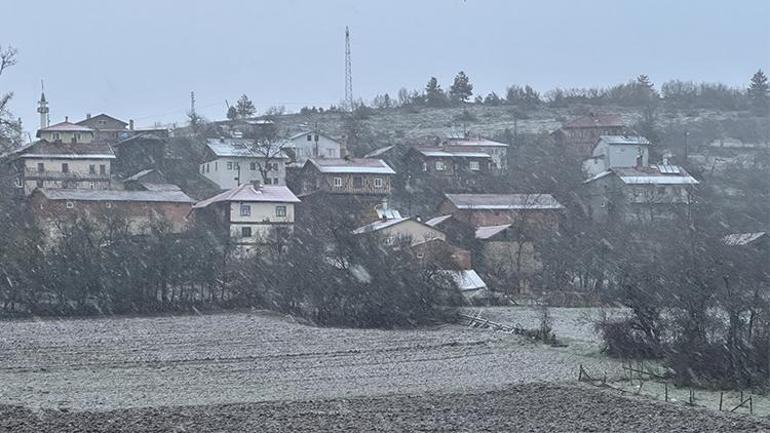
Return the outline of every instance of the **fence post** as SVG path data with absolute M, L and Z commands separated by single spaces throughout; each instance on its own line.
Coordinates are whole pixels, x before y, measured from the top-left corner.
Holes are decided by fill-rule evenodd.
M 666 382 L 664 383 L 665 395 L 665 400 L 667 403 L 669 399 L 668 388 L 668 383 Z
M 581 382 L 582 380 L 583 371 L 583 367 L 581 363 L 579 367 L 579 372 L 578 381 Z
M 719 411 L 722 411 L 723 403 L 723 392 L 720 392 L 719 409 Z
M 750 415 L 753 415 L 753 396 L 750 396 L 749 399 L 749 403 Z

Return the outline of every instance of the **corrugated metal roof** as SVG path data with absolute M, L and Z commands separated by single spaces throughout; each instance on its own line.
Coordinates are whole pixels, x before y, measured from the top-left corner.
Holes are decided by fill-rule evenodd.
M 478 152 L 454 150 L 450 147 L 415 147 L 415 150 L 425 156 L 430 157 L 462 158 L 491 158 L 490 154 L 483 152 Z
M 634 136 L 612 135 L 602 135 L 598 140 L 603 141 L 611 145 L 649 145 L 651 144 L 647 138 L 642 136 Z
M 455 282 L 460 290 L 464 292 L 471 291 L 482 290 L 487 288 L 486 284 L 480 276 L 475 272 L 477 271 L 470 269 L 472 270 L 462 270 L 458 271 L 452 270 L 441 270 L 439 272 L 452 278 Z
M 72 123 L 65 121 L 43 128 L 39 129 L 38 132 L 94 132 L 94 129 L 84 126 Z
M 142 191 L 120 190 L 64 190 L 38 189 L 35 191 L 40 191 L 44 196 L 50 200 L 92 201 L 114 201 L 137 202 L 164 202 L 187 203 L 192 203 L 195 201 L 181 191 Z
M 469 137 L 465 138 L 447 138 L 444 142 L 446 146 L 471 146 L 494 147 L 509 147 L 508 144 L 499 142 L 482 137 Z
M 353 234 L 361 234 L 379 231 L 379 230 L 399 224 L 405 221 L 409 220 L 409 218 L 395 218 L 397 219 L 382 220 L 373 222 L 353 230 Z
M 395 145 L 389 145 L 391 146 L 387 146 L 376 149 L 369 153 L 364 156 L 366 158 L 372 158 L 377 157 L 387 152 L 395 147 Z
M 312 164 L 322 173 L 331 173 L 348 174 L 352 173 L 367 174 L 395 174 L 395 171 L 386 163 L 382 160 L 378 159 L 360 158 L 351 158 L 349 159 L 309 159 L 306 164 Z
M 112 149 L 108 144 L 100 142 L 82 143 L 49 142 L 45 140 L 39 140 L 12 153 L 24 158 L 47 158 L 76 159 L 114 159 L 115 155 Z
M 425 224 L 430 226 L 433 227 L 440 224 L 449 219 L 453 216 L 452 214 L 448 214 L 448 215 L 437 216 L 426 221 Z
M 192 208 L 203 208 L 215 203 L 224 202 L 264 202 L 287 203 L 297 203 L 301 201 L 292 193 L 290 189 L 284 186 L 264 185 L 257 189 L 251 184 L 244 184 L 196 203 Z
M 744 246 L 749 244 L 767 235 L 767 232 L 756 232 L 754 233 L 743 233 L 729 234 L 723 237 L 722 240 L 723 243 L 728 246 Z
M 550 194 L 445 194 L 446 198 L 449 200 L 459 209 L 498 210 L 537 209 L 563 209 L 563 206 Z
M 213 154 L 219 157 L 229 157 L 262 158 L 288 159 L 288 157 L 281 149 L 281 145 L 275 145 L 268 149 L 266 148 L 255 147 L 254 141 L 249 139 L 227 138 L 219 139 L 207 139 L 207 146 Z
M 475 234 L 476 239 L 486 240 L 511 227 L 511 224 L 504 224 L 506 225 L 486 226 L 482 226 L 477 228 Z

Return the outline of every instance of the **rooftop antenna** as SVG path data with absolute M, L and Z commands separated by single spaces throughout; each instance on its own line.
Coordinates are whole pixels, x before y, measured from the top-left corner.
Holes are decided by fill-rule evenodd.
M 350 34 L 349 29 L 346 25 L 345 34 L 345 100 L 346 108 L 352 112 L 354 108 L 353 98 L 352 81 L 351 55 L 350 48 Z

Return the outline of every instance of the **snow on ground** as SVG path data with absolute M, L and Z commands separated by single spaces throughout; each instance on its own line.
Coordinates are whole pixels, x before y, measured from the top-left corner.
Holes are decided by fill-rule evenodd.
M 310 327 L 267 312 L 195 316 L 22 321 L 0 322 L 0 404 L 16 404 L 34 408 L 69 408 L 75 410 L 105 410 L 118 408 L 216 404 L 226 403 L 341 398 L 384 395 L 498 389 L 511 384 L 539 382 L 575 382 L 579 365 L 614 376 L 619 374 L 619 364 L 584 348 L 551 348 L 513 335 L 456 325 L 414 330 L 360 330 Z M 503 315 L 505 311 L 489 310 Z

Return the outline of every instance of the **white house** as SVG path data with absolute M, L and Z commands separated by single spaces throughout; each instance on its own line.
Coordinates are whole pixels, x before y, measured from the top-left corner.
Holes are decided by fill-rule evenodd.
M 602 135 L 598 140 L 592 152 L 592 156 L 584 161 L 583 166 L 584 171 L 590 176 L 594 176 L 613 168 L 621 168 L 644 167 L 648 166 L 649 162 L 649 147 L 650 143 L 644 136 L 634 136 Z
M 318 159 L 323 158 L 335 159 L 343 157 L 341 143 L 325 135 L 312 131 L 305 131 L 290 137 L 282 144 L 282 148 L 292 152 L 294 154 L 293 158 L 297 165 L 301 166 L 310 158 Z
M 256 182 L 241 185 L 197 203 L 193 207 L 196 217 L 222 227 L 226 227 L 228 235 L 241 248 L 241 252 L 248 253 L 254 251 L 256 246 L 263 243 L 274 232 L 283 230 L 292 232 L 295 218 L 295 204 L 301 202 L 286 186 L 266 185 L 261 185 Z
M 387 219 L 379 220 L 355 229 L 352 233 L 357 235 L 372 234 L 376 234 L 381 236 L 386 244 L 392 244 L 400 240 L 409 240 L 411 246 L 434 240 L 446 241 L 446 235 L 440 231 L 424 223 L 412 218 L 401 218 Z
M 452 152 L 466 152 L 484 154 L 488 155 L 491 159 L 491 169 L 504 170 L 507 168 L 508 150 L 508 144 L 495 141 L 479 136 L 473 136 L 469 134 L 459 137 L 451 137 L 446 139 L 442 144 L 445 150 Z
M 254 181 L 258 181 L 267 185 L 286 185 L 286 172 L 285 167 L 288 157 L 281 149 L 280 145 L 276 144 L 271 146 L 257 147 L 253 140 L 240 138 L 207 139 L 207 147 L 205 159 L 200 165 L 200 173 L 223 189 L 230 189 L 240 185 L 249 184 Z

